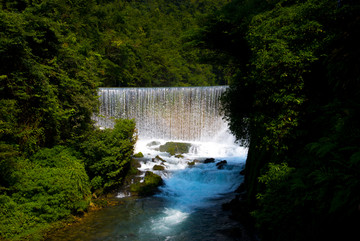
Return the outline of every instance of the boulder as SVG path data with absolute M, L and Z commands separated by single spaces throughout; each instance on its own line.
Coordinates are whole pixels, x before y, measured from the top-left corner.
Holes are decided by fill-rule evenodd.
M 165 167 L 161 165 L 154 165 L 153 170 L 161 171 L 166 169 L 165 168 Z
M 147 146 L 151 147 L 152 146 L 156 146 L 161 144 L 161 143 L 157 141 L 153 141 L 147 144 Z
M 188 153 L 191 146 L 191 144 L 190 143 L 174 142 L 168 142 L 163 145 L 160 146 L 159 149 L 162 152 L 167 152 L 171 155 L 179 154 Z
M 219 169 L 223 169 L 224 167 L 227 163 L 227 162 L 228 161 L 224 160 L 222 161 L 221 161 L 217 163 L 216 164 L 217 168 Z
M 130 186 L 130 191 L 133 195 L 146 196 L 152 195 L 156 193 L 158 191 L 158 187 L 162 185 L 163 185 L 163 181 L 161 177 L 153 172 L 147 171 L 145 174 L 144 181 L 135 183 Z
M 195 164 L 195 160 L 191 162 L 186 163 L 189 165 L 187 166 L 194 166 Z
M 133 155 L 134 158 L 143 158 L 144 156 L 142 152 L 140 152 L 138 153 Z
M 165 162 L 167 162 L 165 160 L 158 155 L 154 158 L 152 158 L 152 162 L 159 162 L 160 161 L 164 163 Z
M 190 167 L 191 166 L 195 165 L 195 163 L 199 163 L 200 161 L 196 159 L 192 161 L 187 163 Z
M 213 158 L 208 158 L 204 160 L 204 162 L 205 164 L 210 163 L 214 163 L 215 161 L 215 159 Z

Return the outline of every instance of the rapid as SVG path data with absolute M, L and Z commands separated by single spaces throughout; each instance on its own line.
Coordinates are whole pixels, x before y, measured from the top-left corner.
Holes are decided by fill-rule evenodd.
M 94 214 L 72 230 L 62 234 L 58 234 L 54 240 L 184 240 L 244 240 L 244 230 L 238 222 L 230 218 L 230 212 L 222 210 L 222 204 L 231 201 L 235 196 L 234 192 L 243 181 L 243 176 L 239 174 L 244 167 L 248 149 L 239 146 L 229 131 L 226 122 L 223 118 L 219 99 L 226 89 L 226 85 L 213 87 L 141 88 L 103 88 L 99 89 L 101 103 L 100 114 L 94 118 L 102 128 L 110 128 L 113 124 L 112 118 L 131 118 L 135 119 L 139 137 L 135 147 L 135 153 L 141 152 L 145 157 L 137 159 L 140 165 L 139 169 L 143 174 L 147 171 L 151 171 L 163 177 L 164 184 L 155 195 L 143 198 L 133 198 L 127 191 L 120 191 L 116 198 L 121 200 L 121 205 L 104 209 Z M 171 155 L 167 152 L 160 152 L 159 147 L 169 141 L 184 142 L 192 144 L 189 150 L 179 156 Z M 162 165 L 165 170 L 154 170 L 155 165 Z

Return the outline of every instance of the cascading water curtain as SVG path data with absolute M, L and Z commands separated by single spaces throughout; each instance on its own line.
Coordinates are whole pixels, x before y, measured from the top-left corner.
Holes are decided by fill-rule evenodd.
M 94 118 L 99 126 L 105 128 L 111 128 L 114 123 L 112 118 L 118 118 L 135 119 L 139 137 L 145 139 L 161 139 L 191 141 L 204 141 L 211 140 L 224 130 L 227 129 L 227 124 L 222 118 L 220 102 L 220 98 L 228 86 L 213 86 L 209 87 L 180 87 L 158 88 L 100 88 L 99 93 L 101 105 L 99 115 Z

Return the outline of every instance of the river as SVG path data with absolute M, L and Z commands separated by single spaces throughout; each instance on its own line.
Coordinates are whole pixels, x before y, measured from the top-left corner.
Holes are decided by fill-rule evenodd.
M 118 193 L 116 198 L 121 200 L 121 205 L 105 208 L 90 215 L 82 222 L 55 234 L 52 240 L 142 240 L 247 240 L 247 233 L 238 222 L 230 218 L 230 213 L 222 209 L 222 204 L 234 198 L 234 191 L 242 181 L 242 177 L 239 173 L 244 167 L 246 155 L 246 149 L 242 148 L 230 141 L 221 143 L 215 142 L 193 142 L 189 152 L 178 158 L 171 156 L 167 153 L 158 151 L 158 147 L 166 140 L 139 140 L 136 146 L 136 152 L 141 151 L 146 156 L 139 161 L 141 165 L 140 171 L 153 170 L 153 165 L 164 165 L 165 171 L 153 171 L 162 176 L 165 184 L 161 187 L 156 195 L 144 198 L 136 198 L 130 197 L 125 193 Z M 202 163 L 208 157 L 215 158 L 215 163 Z M 219 162 L 226 159 L 226 164 L 219 168 Z M 158 155 L 166 162 L 152 159 Z M 187 165 L 194 160 L 199 160 L 193 166 Z
M 230 214 L 222 209 L 222 204 L 228 202 L 234 198 L 234 192 L 243 180 L 240 171 L 244 168 L 247 151 L 235 143 L 235 138 L 229 133 L 226 121 L 222 118 L 220 97 L 226 90 L 228 86 L 209 86 L 211 87 L 141 88 L 100 88 L 99 92 L 101 104 L 99 116 L 93 117 L 101 128 L 111 128 L 113 124 L 112 118 L 131 118 L 135 119 L 139 136 L 134 153 L 141 152 L 145 155 L 139 161 L 141 165 L 139 169 L 143 172 L 150 170 L 160 175 L 164 179 L 164 184 L 156 195 L 145 198 L 139 198 L 129 197 L 127 193 L 118 193 L 116 199 L 122 203 L 113 207 L 105 208 L 100 211 L 92 213 L 80 223 L 54 234 L 52 240 L 163 240 L 248 240 L 247 235 L 241 224 L 230 218 Z M 159 146 L 168 141 L 181 141 L 191 143 L 191 148 L 179 158 L 159 151 Z M 161 171 L 153 171 L 154 165 L 162 165 L 165 169 Z M 208 158 L 214 158 L 214 163 L 203 163 Z M 165 161 L 152 160 L 158 155 Z M 219 167 L 219 163 L 225 160 L 224 164 Z M 196 160 L 194 165 L 187 164 Z

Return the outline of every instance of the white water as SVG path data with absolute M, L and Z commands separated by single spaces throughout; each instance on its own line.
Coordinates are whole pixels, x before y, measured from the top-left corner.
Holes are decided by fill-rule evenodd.
M 227 125 L 222 118 L 221 111 L 221 107 L 219 99 L 222 93 L 226 90 L 227 86 L 212 86 L 208 87 L 183 87 L 161 88 L 100 88 L 99 92 L 101 104 L 100 109 L 99 116 L 94 118 L 101 127 L 109 128 L 113 126 L 113 118 L 135 119 L 138 133 L 141 138 L 157 138 L 171 140 L 181 140 L 202 141 L 211 140 L 219 134 L 219 130 L 223 130 L 227 129 Z
M 141 161 L 140 171 L 152 171 L 162 176 L 165 184 L 155 196 L 127 203 L 125 208 L 119 207 L 111 213 L 107 213 L 102 219 L 110 219 L 101 228 L 97 227 L 91 235 L 91 240 L 234 240 L 222 233 L 227 230 L 238 228 L 237 223 L 226 216 L 221 208 L 222 203 L 230 201 L 234 196 L 233 192 L 242 181 L 242 177 L 239 173 L 245 165 L 247 150 L 237 145 L 233 136 L 229 133 L 226 122 L 221 117 L 219 97 L 227 87 L 192 87 L 190 88 L 104 88 L 100 90 L 101 102 L 100 114 L 105 117 L 95 117 L 99 125 L 106 128 L 113 126 L 110 117 L 123 118 L 135 118 L 139 135 L 139 139 L 135 148 L 135 153 L 142 152 L 144 157 Z M 184 154 L 182 158 L 177 158 L 158 150 L 159 146 L 168 141 L 178 141 L 191 142 L 192 146 L 189 152 Z M 154 165 L 161 165 L 165 166 L 165 171 L 153 171 Z M 216 163 L 224 160 L 228 163 L 222 169 L 218 169 Z M 202 163 L 205 158 L 215 158 L 215 163 Z M 151 160 L 158 155 L 166 162 Z M 129 194 L 119 193 L 118 198 L 126 198 Z M 198 159 L 194 166 L 189 166 L 188 163 Z
M 230 137 L 228 140 L 221 143 L 213 142 L 192 142 L 192 146 L 189 153 L 183 154 L 183 158 L 177 158 L 166 153 L 158 151 L 158 147 L 166 142 L 165 140 L 156 140 L 156 145 L 150 145 L 152 140 L 139 140 L 136 146 L 136 151 L 140 151 L 145 155 L 145 159 L 141 163 L 140 170 L 145 171 L 150 170 L 162 176 L 165 182 L 164 186 L 160 188 L 160 193 L 155 196 L 165 201 L 163 208 L 157 214 L 152 216 L 147 222 L 142 225 L 139 233 L 143 234 L 152 235 L 170 240 L 182 240 L 178 237 L 189 237 L 189 234 L 185 234 L 183 230 L 197 222 L 204 222 L 208 223 L 199 213 L 209 210 L 219 208 L 219 204 L 232 197 L 232 193 L 242 181 L 242 177 L 238 174 L 244 167 L 247 150 L 234 143 Z M 216 163 L 225 159 L 227 163 L 222 170 L 217 168 Z M 215 158 L 215 163 L 202 164 L 202 161 L 209 157 Z M 165 166 L 165 171 L 153 171 L 154 165 L 161 165 Z M 157 161 L 155 162 L 151 159 L 158 155 L 167 162 Z M 193 166 L 189 166 L 188 163 L 194 160 L 200 160 Z M 203 233 L 198 237 L 202 237 Z

